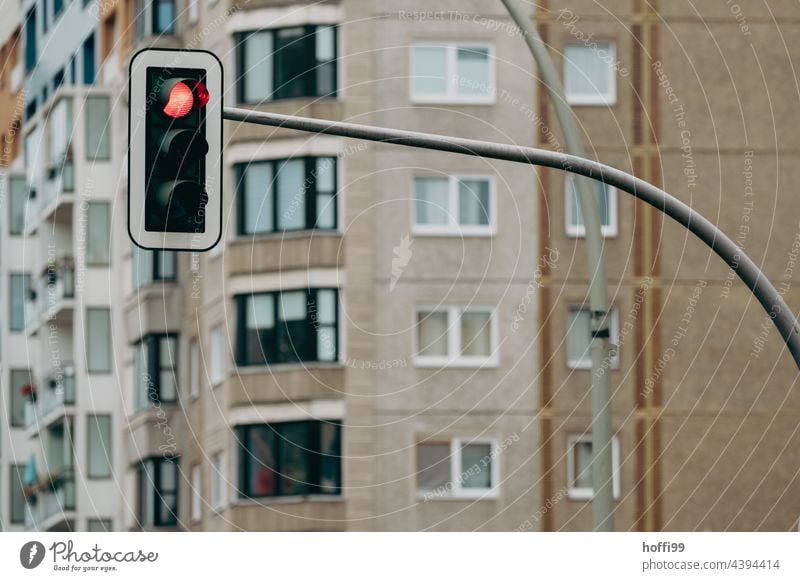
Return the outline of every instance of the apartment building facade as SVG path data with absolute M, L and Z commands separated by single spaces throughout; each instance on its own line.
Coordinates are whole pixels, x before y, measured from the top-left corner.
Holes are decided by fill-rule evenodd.
M 618 530 L 787 530 L 795 528 L 800 514 L 797 473 L 797 372 L 778 335 L 751 294 L 707 247 L 659 212 L 607 187 L 600 192 L 612 301 L 612 333 L 620 349 L 610 368 L 614 395 L 616 521 Z M 648 180 L 689 204 L 718 225 L 760 265 L 791 306 L 799 303 L 791 269 L 797 254 L 797 199 L 793 194 L 795 137 L 779 120 L 797 112 L 794 84 L 784 81 L 796 53 L 775 38 L 796 31 L 796 5 L 771 5 L 767 13 L 754 3 L 721 3 L 693 7 L 690 3 L 625 1 L 602 3 L 579 1 L 541 3 L 535 21 L 564 75 L 567 98 L 575 110 L 591 156 Z M 560 251 L 557 266 L 546 265 L 538 306 L 541 329 L 537 347 L 540 370 L 540 504 L 553 504 L 540 520 L 541 530 L 586 530 L 591 524 L 590 505 L 580 501 L 590 495 L 590 371 L 585 352 L 588 323 L 585 252 L 581 219 L 568 183 L 559 172 L 540 170 L 539 245 Z M 537 99 L 542 124 L 553 127 L 555 115 L 539 85 Z M 537 133 L 538 146 L 554 150 L 564 142 L 556 134 Z
M 521 36 L 499 6 L 451 0 L 432 10 L 425 2 L 322 2 L 173 0 L 88 3 L 27 0 L 19 8 L 25 59 L 24 149 L 8 174 L 11 203 L 0 228 L 3 313 L 3 402 L 9 437 L 2 436 L 1 516 L 6 530 L 584 530 L 590 528 L 588 372 L 586 368 L 586 272 L 580 215 L 562 174 L 504 163 L 225 122 L 224 243 L 207 254 L 148 252 L 133 247 L 126 235 L 126 67 L 132 53 L 149 46 L 210 49 L 225 65 L 225 105 L 546 147 L 559 147 L 558 131 Z M 790 528 L 797 516 L 790 421 L 793 406 L 787 388 L 797 378 L 774 333 L 742 377 L 718 363 L 746 359 L 762 314 L 705 250 L 651 210 L 605 188 L 599 190 L 614 297 L 613 325 L 621 349 L 610 370 L 615 391 L 617 529 Z M 590 2 L 540 7 L 533 17 L 565 72 L 565 86 L 595 156 L 686 195 L 683 141 L 657 60 L 697 124 L 704 105 L 680 61 L 668 61 L 705 20 L 673 8 L 619 0 L 612 15 Z M 719 212 L 726 192 L 743 190 L 735 166 L 741 134 L 725 135 L 717 197 L 687 200 L 734 232 L 741 222 Z M 729 441 L 752 437 L 753 430 L 766 436 L 748 448 L 746 479 L 730 459 Z M 726 292 L 727 316 L 696 307 L 710 292 Z M 730 12 L 703 14 L 727 34 L 742 23 Z M 697 168 L 710 165 L 717 143 L 692 144 Z M 747 147 L 766 168 L 778 162 L 764 141 Z M 700 329 L 741 335 L 735 344 L 705 340 Z M 792 246 L 777 221 L 771 244 Z M 690 306 L 690 328 L 671 346 Z M 690 134 L 699 142 L 714 133 L 705 125 Z M 706 79 L 718 65 L 703 62 L 697 78 Z M 784 276 L 780 257 L 767 273 Z M 748 50 L 731 42 L 726 55 Z M 723 489 L 722 503 L 707 495 Z

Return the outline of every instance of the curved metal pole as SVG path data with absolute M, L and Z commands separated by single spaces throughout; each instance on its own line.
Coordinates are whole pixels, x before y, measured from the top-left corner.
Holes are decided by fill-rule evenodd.
M 574 181 L 579 205 L 585 226 L 585 237 L 589 274 L 589 291 L 591 314 L 591 349 L 592 371 L 591 391 L 592 411 L 592 449 L 591 470 L 593 494 L 592 501 L 593 527 L 594 531 L 614 531 L 613 469 L 612 448 L 613 431 L 611 375 L 602 371 L 604 363 L 609 361 L 608 282 L 599 206 L 595 193 L 596 184 L 584 177 L 576 177 Z M 543 85 L 547 91 L 564 138 L 567 152 L 579 158 L 586 158 L 582 139 L 573 111 L 567 101 L 560 77 L 545 45 L 529 17 L 516 0 L 501 0 L 511 17 L 522 32 L 525 41 L 537 64 Z
M 562 153 L 529 147 L 424 133 L 319 119 L 225 107 L 222 114 L 225 119 L 330 135 L 450 152 L 554 168 L 588 177 L 629 193 L 664 213 L 698 237 L 724 261 L 753 293 L 777 327 L 800 371 L 800 325 L 779 292 L 744 251 L 735 244 L 725 233 L 681 201 L 653 185 L 630 174 L 599 162 Z
M 800 371 L 800 325 L 781 295 L 753 261 L 722 231 L 690 207 L 657 187 L 623 171 L 601 163 L 563 153 L 476 140 L 302 117 L 235 108 L 224 108 L 223 115 L 225 119 L 291 129 L 442 151 L 553 168 L 581 175 L 609 184 L 638 198 L 666 214 L 697 236 L 730 266 L 758 300 L 774 322 L 784 340 L 795 363 Z

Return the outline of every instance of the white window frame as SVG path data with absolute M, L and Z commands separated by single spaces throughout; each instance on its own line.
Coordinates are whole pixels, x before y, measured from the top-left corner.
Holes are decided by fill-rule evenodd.
M 417 236 L 491 237 L 497 233 L 496 223 L 497 209 L 495 180 L 493 175 L 486 174 L 454 173 L 445 175 L 439 174 L 416 174 L 412 177 L 411 188 L 412 199 L 411 212 L 412 233 Z M 448 179 L 448 205 L 447 209 L 449 224 L 419 224 L 417 218 L 417 204 L 416 183 L 417 179 Z M 457 221 L 460 211 L 459 182 L 465 180 L 484 180 L 488 182 L 489 188 L 489 225 L 462 225 Z
M 197 338 L 193 338 L 190 342 L 189 350 L 190 376 L 190 398 L 193 400 L 199 398 L 200 392 L 200 380 L 201 362 L 200 343 Z
M 490 368 L 499 366 L 498 320 L 496 307 L 487 306 L 424 306 L 417 306 L 414 312 L 415 318 L 413 326 L 414 330 L 413 337 L 413 360 L 416 367 L 431 368 L 449 367 L 456 368 Z M 461 324 L 460 317 L 463 312 L 473 312 L 488 313 L 490 317 L 490 353 L 487 357 L 479 356 L 460 356 L 461 342 Z M 416 325 L 421 312 L 447 312 L 447 338 L 448 354 L 444 356 L 425 356 L 419 355 L 419 330 Z
M 500 461 L 499 444 L 497 438 L 472 438 L 459 437 L 450 439 L 449 470 L 450 474 L 449 481 L 450 486 L 444 486 L 440 489 L 427 490 L 417 489 L 417 497 L 426 500 L 455 500 L 472 499 L 489 500 L 498 499 L 500 492 Z M 490 478 L 491 486 L 487 488 L 467 488 L 462 486 L 461 476 L 463 471 L 461 449 L 465 445 L 490 445 Z M 426 443 L 418 441 L 417 446 Z M 418 464 L 414 469 L 419 470 Z
M 612 40 L 597 40 L 596 44 L 598 48 L 591 48 L 580 42 L 569 42 L 565 48 L 564 53 L 564 67 L 563 71 L 564 79 L 565 96 L 568 104 L 576 106 L 613 106 L 617 104 L 617 75 L 615 65 L 617 61 L 616 56 L 616 42 Z M 580 93 L 570 93 L 568 87 L 566 75 L 568 62 L 567 49 L 571 47 L 583 48 L 592 51 L 596 51 L 600 50 L 600 45 L 608 45 L 608 63 L 606 63 L 609 80 L 610 92 L 604 95 L 596 91 L 588 94 Z
M 191 495 L 190 493 L 191 504 L 190 508 L 191 520 L 198 523 L 202 518 L 202 503 L 201 484 L 202 480 L 201 475 L 201 468 L 200 464 L 194 464 L 191 469 Z
M 494 45 L 488 42 L 467 41 L 463 42 L 420 42 L 411 43 L 409 50 L 409 93 L 413 104 L 494 104 L 496 100 L 496 74 Z M 418 94 L 414 92 L 415 66 L 415 48 L 439 48 L 446 48 L 446 65 L 445 78 L 447 86 L 446 92 L 438 95 L 428 94 Z M 458 48 L 487 48 L 489 72 L 488 78 L 489 94 L 473 94 L 467 95 L 458 93 L 458 56 Z
M 188 22 L 193 25 L 197 23 L 199 19 L 199 0 L 187 0 L 188 2 L 187 10 L 188 14 Z
M 618 343 L 619 335 L 619 313 L 618 308 L 611 306 L 608 315 L 610 342 L 615 345 L 616 351 L 611 361 L 611 369 L 618 369 L 620 365 L 620 359 Z M 590 357 L 575 359 L 571 358 L 569 352 L 569 344 L 568 337 L 565 343 L 565 347 L 567 351 L 567 365 L 570 369 L 583 370 L 591 370 L 592 365 Z M 583 311 L 590 312 L 590 307 L 583 305 L 570 305 L 567 314 L 567 337 L 569 333 L 573 331 L 573 327 L 570 324 L 570 314 L 574 311 Z
M 606 190 L 608 198 L 609 218 L 609 225 L 601 224 L 601 235 L 605 238 L 614 238 L 618 236 L 618 192 L 616 188 L 607 184 L 603 184 Z M 572 178 L 568 174 L 565 179 L 565 187 L 564 191 L 565 199 L 565 229 L 567 236 L 575 238 L 586 238 L 585 219 L 584 224 L 578 225 L 571 222 L 573 198 L 570 185 Z
M 569 436 L 567 440 L 567 495 L 571 500 L 587 501 L 593 499 L 593 489 L 590 487 L 579 487 L 573 486 L 575 479 L 575 462 L 574 453 L 575 445 L 579 443 L 592 442 L 592 438 L 590 434 L 577 435 Z M 618 437 L 614 436 L 612 439 L 612 487 L 614 500 L 619 500 L 621 495 L 620 478 L 620 450 Z
M 225 456 L 223 451 L 218 451 L 211 456 L 211 474 L 210 499 L 212 508 L 218 511 L 224 509 L 226 503 L 225 484 L 226 480 L 225 475 Z
M 209 369 L 209 382 L 212 388 L 217 386 L 224 382 L 226 373 L 225 370 L 225 351 L 223 325 L 218 324 L 211 327 L 209 334 L 209 358 L 210 362 Z M 216 335 L 219 342 L 217 345 Z

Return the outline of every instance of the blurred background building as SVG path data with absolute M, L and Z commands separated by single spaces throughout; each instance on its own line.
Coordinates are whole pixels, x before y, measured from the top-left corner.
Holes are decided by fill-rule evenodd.
M 124 0 L 6 0 L 0 34 L 0 137 L 3 141 L 0 229 L 0 330 L 3 431 L 0 435 L 0 521 L 4 530 L 588 530 L 591 522 L 587 279 L 581 218 L 564 174 L 510 164 L 225 122 L 225 243 L 207 254 L 141 251 L 127 237 L 127 63 L 136 51 L 150 46 L 214 51 L 225 67 L 226 105 L 559 149 L 557 126 L 521 37 L 501 8 L 478 2 L 339 2 Z M 653 210 L 600 186 L 619 357 L 613 363 L 617 530 L 789 530 L 800 516 L 797 372 L 757 303 L 706 248 Z M 798 149 L 786 119 L 799 107 L 789 44 L 775 41 L 797 29 L 797 6 L 732 8 L 621 0 L 603 8 L 588 0 L 562 3 L 542 1 L 530 11 L 561 69 L 592 156 L 643 177 L 685 200 L 733 236 L 797 305 L 791 274 L 798 251 L 797 205 L 790 168 Z

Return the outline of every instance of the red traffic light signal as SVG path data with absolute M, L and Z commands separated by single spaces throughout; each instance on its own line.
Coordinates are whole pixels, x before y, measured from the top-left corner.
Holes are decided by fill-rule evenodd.
M 221 236 L 221 211 L 222 67 L 214 55 L 205 51 L 180 51 L 148 49 L 135 54 L 130 64 L 129 161 L 129 234 L 135 243 L 145 248 L 204 251 L 212 248 Z

